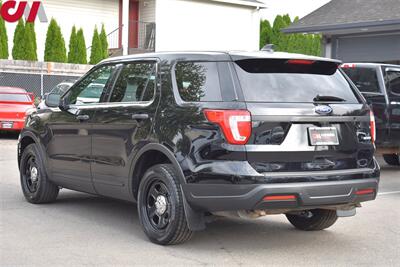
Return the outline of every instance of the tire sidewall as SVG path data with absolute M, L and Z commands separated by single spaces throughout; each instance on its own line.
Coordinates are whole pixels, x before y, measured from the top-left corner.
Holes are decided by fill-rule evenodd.
M 138 212 L 140 221 L 143 229 L 151 241 L 161 244 L 167 244 L 173 237 L 179 226 L 177 215 L 178 209 L 180 205 L 179 200 L 183 198 L 178 196 L 178 194 L 181 194 L 180 190 L 172 179 L 175 179 L 167 171 L 162 169 L 162 167 L 156 167 L 150 168 L 145 174 L 140 183 L 138 197 Z M 146 204 L 147 191 L 152 183 L 158 180 L 162 182 L 166 185 L 169 192 L 169 197 L 171 212 L 170 217 L 170 221 L 168 225 L 165 229 L 161 230 L 155 229 L 151 223 L 147 215 Z

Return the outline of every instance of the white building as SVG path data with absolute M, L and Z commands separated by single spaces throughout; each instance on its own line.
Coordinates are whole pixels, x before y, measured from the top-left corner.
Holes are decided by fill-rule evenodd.
M 84 30 L 87 47 L 90 47 L 94 26 L 96 25 L 100 28 L 103 22 L 107 30 L 109 44 L 112 52 L 116 54 L 125 54 L 149 51 L 194 50 L 258 50 L 259 42 L 259 31 L 260 9 L 266 7 L 262 2 L 254 0 L 108 0 L 46 0 L 42 2 L 49 21 L 53 16 L 61 27 L 67 46 L 69 41 L 70 32 L 73 25 Z M 45 38 L 48 23 L 40 23 L 38 19 L 35 24 L 38 46 L 38 54 L 39 60 L 43 60 Z M 13 35 L 16 23 L 7 23 L 10 49 L 11 54 Z

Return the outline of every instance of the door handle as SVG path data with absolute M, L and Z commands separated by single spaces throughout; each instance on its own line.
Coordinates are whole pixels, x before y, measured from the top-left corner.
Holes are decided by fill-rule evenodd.
M 132 115 L 132 119 L 138 121 L 145 120 L 149 119 L 149 115 L 147 114 L 141 113 L 139 114 L 134 114 Z
M 86 121 L 90 119 L 90 116 L 85 114 L 86 115 L 78 115 L 76 118 L 80 121 Z

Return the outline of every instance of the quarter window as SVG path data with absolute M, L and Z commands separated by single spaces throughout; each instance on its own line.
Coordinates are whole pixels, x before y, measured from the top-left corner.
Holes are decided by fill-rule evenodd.
M 176 79 L 178 90 L 182 100 L 189 102 L 222 101 L 221 91 L 218 70 L 216 62 L 181 62 L 176 64 L 175 71 Z
M 110 98 L 110 102 L 144 102 L 151 101 L 154 96 L 156 81 L 156 62 L 141 62 L 139 63 L 132 63 L 124 65 L 122 70 L 115 84 Z

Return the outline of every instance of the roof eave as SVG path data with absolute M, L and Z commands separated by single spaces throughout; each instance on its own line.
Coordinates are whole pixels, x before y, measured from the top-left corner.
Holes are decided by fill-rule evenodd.
M 362 28 L 369 27 L 378 27 L 385 26 L 400 25 L 400 19 L 395 19 L 395 20 L 373 21 L 366 22 L 348 23 L 344 24 L 324 25 L 311 26 L 301 27 L 293 27 L 289 26 L 289 27 L 281 30 L 282 32 L 287 33 L 302 33 L 321 32 L 321 33 L 325 32 L 329 32 L 341 30 Z
M 217 2 L 233 4 L 238 5 L 247 6 L 257 8 L 267 8 L 267 5 L 261 2 L 252 2 L 241 0 L 211 0 Z

